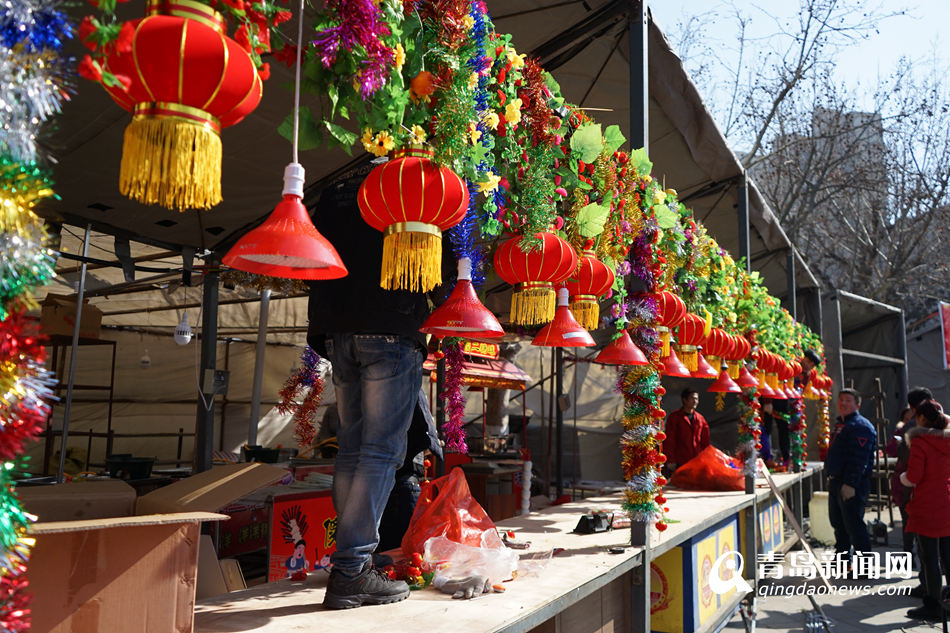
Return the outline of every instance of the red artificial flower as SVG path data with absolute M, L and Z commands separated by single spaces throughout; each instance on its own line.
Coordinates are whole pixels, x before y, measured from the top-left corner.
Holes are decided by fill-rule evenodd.
M 292 17 L 292 13 L 288 11 L 282 10 L 278 10 L 273 17 L 273 24 L 276 25 L 289 21 Z
M 237 30 L 234 37 L 235 41 L 248 53 L 252 53 L 252 47 L 248 30 L 247 25 L 242 25 Z M 243 0 L 238 0 L 236 1 L 240 2 Z
M 237 11 L 245 11 L 245 6 L 243 0 L 223 0 L 226 5 Z
M 273 56 L 276 61 L 283 63 L 288 67 L 292 67 L 296 61 L 297 49 L 296 45 L 286 44 L 279 50 L 274 52 Z
M 504 83 L 505 82 L 507 69 L 503 69 L 498 73 L 497 80 L 498 84 L 500 85 Z
M 82 21 L 78 29 L 78 36 L 80 40 L 85 46 L 91 50 L 95 50 L 99 45 L 95 42 L 88 39 L 89 37 L 97 32 L 96 22 L 92 16 L 86 16 Z
M 269 63 L 263 63 L 259 69 L 258 68 L 258 73 L 261 79 L 264 81 L 268 80 L 270 77 L 270 68 Z
M 135 26 L 130 22 L 125 22 L 121 28 L 116 43 L 116 50 L 120 53 L 131 53 L 135 32 Z
M 89 80 L 99 82 L 102 78 L 102 73 L 98 63 L 93 60 L 90 55 L 86 54 L 79 64 L 78 71 L 80 76 Z
M 115 75 L 116 80 L 120 83 L 124 92 L 127 92 L 131 89 L 132 81 L 130 77 L 126 75 Z
M 258 45 L 254 48 L 259 54 L 269 50 L 270 48 L 270 31 L 266 26 L 262 29 L 259 28 L 257 33 Z

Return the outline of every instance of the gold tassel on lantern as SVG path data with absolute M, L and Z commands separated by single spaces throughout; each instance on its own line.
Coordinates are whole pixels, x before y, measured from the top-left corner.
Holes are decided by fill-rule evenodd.
M 676 347 L 677 354 L 682 363 L 692 372 L 698 371 L 698 359 L 699 349 L 697 346 L 685 345 Z
M 588 330 L 593 330 L 597 329 L 599 318 L 599 306 L 596 296 L 592 295 L 577 295 L 571 298 L 570 309 L 576 321 L 583 327 Z
M 738 378 L 741 372 L 741 365 L 740 361 L 736 360 L 727 360 L 727 372 L 730 378 L 734 380 Z
M 721 371 L 722 365 L 722 358 L 713 355 L 707 354 L 706 353 L 705 358 L 707 362 L 717 373 Z
M 661 358 L 667 358 L 670 354 L 670 349 L 671 333 L 668 327 L 662 326 L 658 326 L 657 329 L 661 343 Z
M 135 106 L 133 119 L 125 131 L 121 163 L 119 188 L 122 194 L 144 204 L 155 204 L 171 209 L 209 209 L 222 201 L 221 176 L 222 148 L 219 134 L 220 126 L 215 117 L 198 109 L 171 103 L 148 103 Z
M 778 373 L 766 373 L 766 380 L 768 385 L 773 389 L 778 389 Z
M 442 235 L 437 226 L 416 222 L 405 222 L 388 226 L 384 232 L 380 287 L 389 290 L 409 290 L 415 292 L 427 292 L 441 283 Z
M 521 325 L 537 325 L 550 322 L 554 318 L 556 307 L 557 296 L 552 284 L 545 282 L 527 282 L 521 284 L 514 292 L 512 296 L 510 318 L 513 323 Z

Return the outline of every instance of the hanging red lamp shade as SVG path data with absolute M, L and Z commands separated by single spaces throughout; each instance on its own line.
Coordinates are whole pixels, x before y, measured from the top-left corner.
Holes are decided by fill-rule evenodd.
M 701 352 L 697 357 L 697 369 L 691 373 L 691 377 L 705 379 L 714 379 L 718 377 L 718 373 L 707 361 Z
M 441 283 L 442 232 L 458 224 L 465 216 L 469 202 L 469 192 L 463 180 L 449 168 L 439 166 L 432 162 L 433 151 L 417 146 L 394 151 L 391 159 L 375 167 L 360 186 L 357 199 L 361 215 L 367 223 L 384 234 L 380 286 L 388 290 L 400 289 L 425 293 Z
M 707 337 L 704 349 L 704 355 L 709 363 L 717 372 L 721 369 L 722 361 L 725 355 L 731 352 L 732 342 L 727 333 L 723 330 L 719 328 L 712 328 Z
M 314 280 L 339 278 L 347 275 L 347 270 L 336 250 L 314 226 L 305 206 L 301 202 L 305 177 L 303 167 L 297 163 L 291 163 L 285 168 L 283 198 L 263 224 L 242 236 L 221 260 L 226 266 L 251 273 L 280 278 Z
M 578 259 L 578 265 L 574 273 L 565 283 L 570 295 L 570 308 L 577 321 L 588 330 L 593 330 L 597 328 L 599 319 L 599 298 L 606 293 L 614 285 L 615 275 L 613 270 L 601 261 L 597 259 L 593 251 L 582 251 Z
M 544 232 L 535 234 L 533 243 L 526 245 L 523 237 L 514 237 L 502 243 L 496 251 L 493 260 L 495 270 L 500 278 L 515 287 L 512 295 L 510 319 L 512 323 L 529 326 L 547 323 L 554 319 L 557 296 L 553 286 L 568 279 L 577 267 L 577 254 L 565 240 L 552 233 Z
M 669 291 L 663 291 L 654 295 L 658 308 L 658 330 L 662 344 L 661 351 L 661 357 L 665 358 L 670 352 L 671 329 L 679 325 L 684 319 L 687 313 L 686 305 L 679 296 Z
M 532 345 L 538 346 L 561 347 L 589 347 L 596 344 L 588 331 L 577 323 L 568 306 L 568 292 L 564 287 L 558 290 L 558 300 L 556 313 L 552 321 L 545 326 L 532 340 Z
M 707 336 L 706 325 L 706 320 L 692 313 L 687 313 L 677 329 L 677 339 L 679 344 L 676 350 L 681 361 L 691 372 L 696 372 L 698 365 L 698 358 L 700 354 L 700 348 L 705 344 Z
M 741 393 L 741 389 L 728 374 L 727 370 L 723 369 L 717 379 L 706 390 L 713 393 Z
M 134 32 L 130 52 L 119 52 L 115 46 L 102 64 L 105 71 L 131 80 L 127 90 L 123 85 L 104 87 L 115 102 L 134 114 L 125 131 L 118 188 L 122 194 L 144 204 L 156 204 L 171 209 L 209 209 L 221 201 L 221 129 L 236 124 L 257 107 L 263 92 L 262 80 L 248 52 L 226 34 L 222 16 L 202 3 L 185 0 L 149 0 L 145 18 L 131 22 Z
M 744 366 L 742 366 L 738 377 L 735 382 L 742 388 L 747 388 L 758 387 L 759 382 L 753 374 Z
M 644 366 L 649 364 L 649 361 L 640 349 L 633 342 L 628 332 L 624 329 L 621 334 L 602 349 L 600 353 L 595 357 L 594 362 L 602 364 L 615 365 Z
M 458 261 L 458 279 L 448 299 L 432 312 L 419 331 L 438 337 L 485 338 L 497 338 L 505 335 L 502 327 L 494 316 L 479 300 L 471 282 L 471 259 L 464 257 Z
M 671 348 L 668 356 L 662 359 L 663 367 L 661 374 L 666 376 L 687 378 L 691 377 L 690 371 L 679 359 L 676 352 Z

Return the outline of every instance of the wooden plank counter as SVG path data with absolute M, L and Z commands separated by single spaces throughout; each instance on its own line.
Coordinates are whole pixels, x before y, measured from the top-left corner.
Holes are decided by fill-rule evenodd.
M 532 542 L 528 554 L 563 548 L 537 575 L 522 576 L 508 583 L 504 594 L 489 594 L 473 600 L 456 600 L 431 588 L 412 592 L 408 600 L 390 605 L 370 606 L 344 611 L 323 610 L 322 603 L 328 574 L 322 571 L 311 573 L 305 583 L 295 583 L 285 580 L 201 601 L 196 605 L 195 630 L 202 633 L 248 631 L 279 633 L 295 631 L 415 631 L 457 633 L 544 631 L 627 631 L 630 624 L 632 570 L 642 562 L 642 549 L 630 547 L 629 531 L 624 529 L 589 535 L 572 534 L 581 513 L 599 509 L 620 512 L 621 494 L 586 499 L 502 521 L 498 527 L 515 531 L 518 539 Z M 661 534 L 654 530 L 650 556 L 659 556 L 715 523 L 751 505 L 751 497 L 741 492 L 696 492 L 667 489 L 669 516 L 680 521 Z M 781 489 L 802 480 L 803 474 L 774 475 Z M 757 489 L 756 498 L 764 502 L 771 494 L 767 487 Z M 623 553 L 611 554 L 608 549 L 622 546 Z

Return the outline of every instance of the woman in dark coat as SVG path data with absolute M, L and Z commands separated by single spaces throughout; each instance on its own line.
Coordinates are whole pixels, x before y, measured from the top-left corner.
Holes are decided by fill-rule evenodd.
M 917 407 L 917 427 L 909 430 L 906 437 L 911 449 L 906 472 L 901 475 L 901 482 L 914 488 L 913 497 L 907 505 L 908 529 L 917 535 L 919 556 L 923 567 L 926 593 L 923 606 L 908 611 L 908 617 L 932 620 L 941 620 L 941 593 L 942 587 L 941 566 L 948 583 L 950 583 L 950 432 L 948 428 L 948 419 L 938 402 L 928 400 Z

